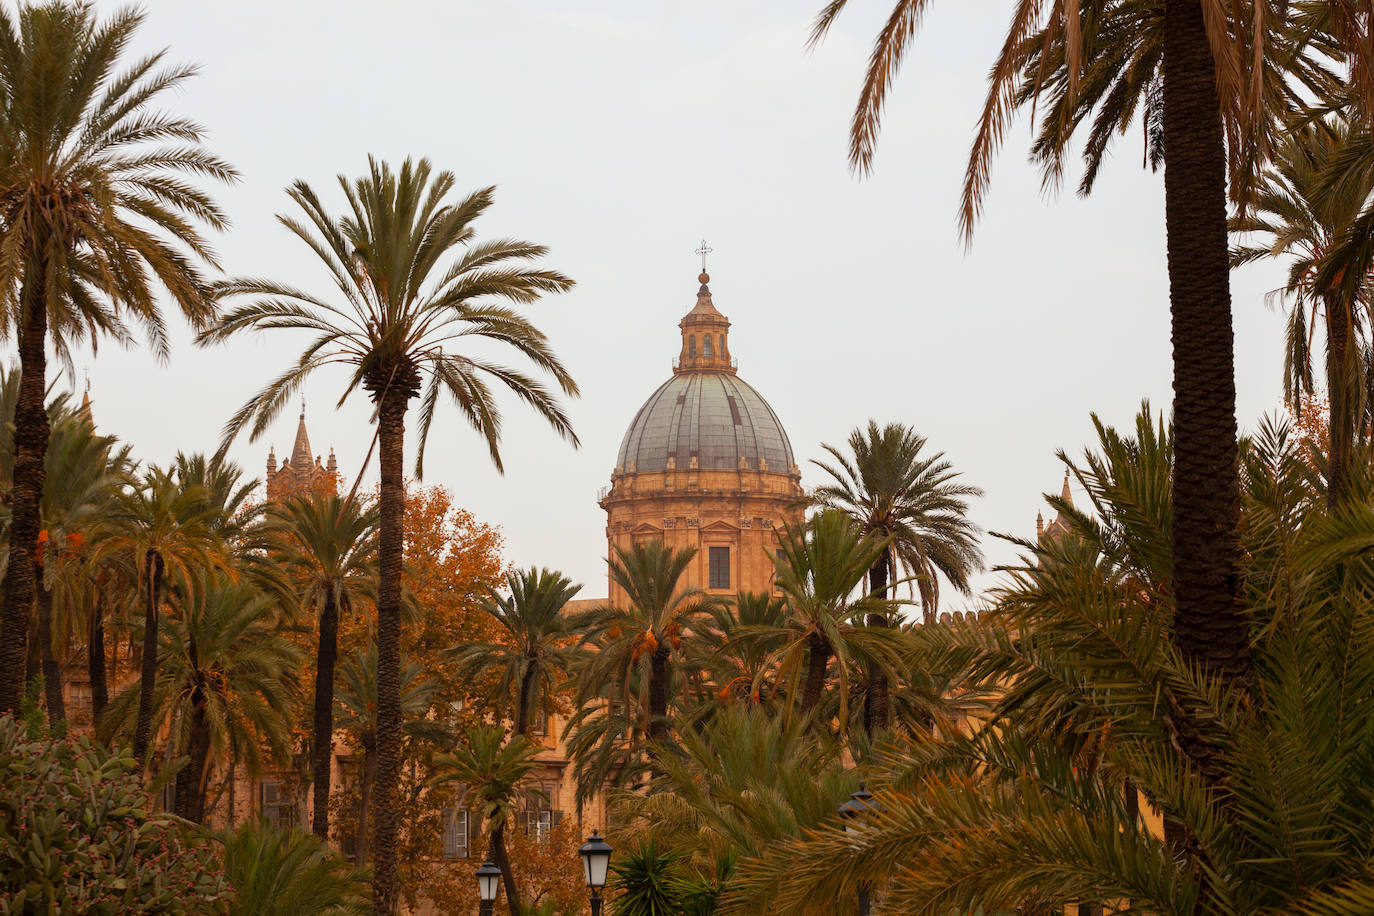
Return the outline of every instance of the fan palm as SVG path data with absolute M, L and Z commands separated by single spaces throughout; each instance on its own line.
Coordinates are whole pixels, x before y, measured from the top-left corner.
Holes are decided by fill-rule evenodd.
M 528 570 L 513 570 L 507 573 L 508 598 L 491 589 L 481 608 L 499 624 L 500 641 L 492 643 L 470 643 L 453 651 L 462 671 L 472 674 L 493 670 L 499 672 L 502 695 L 513 700 L 514 734 L 525 735 L 536 710 L 547 712 L 550 699 L 570 673 L 581 655 L 572 643 L 576 637 L 563 614 L 565 606 L 581 588 L 559 572 L 532 567 Z
M 992 157 L 1018 108 L 1049 107 L 1033 150 L 1051 185 L 1057 182 L 1064 157 L 1080 129 L 1090 124 L 1088 142 L 1082 145 L 1090 165 L 1085 191 L 1114 134 L 1127 130 L 1139 113 L 1157 164 L 1163 162 L 1174 369 L 1176 472 L 1173 477 L 1173 580 L 1177 602 L 1173 639 L 1189 657 L 1243 685 L 1251 675 L 1248 623 L 1241 605 L 1238 462 L 1227 234 L 1228 159 L 1237 197 L 1243 199 L 1257 158 L 1297 103 L 1287 81 L 1320 81 L 1322 53 L 1350 65 L 1363 110 L 1374 110 L 1374 68 L 1364 4 L 1341 0 L 1314 3 L 1330 31 L 1295 36 L 1283 29 L 1290 4 L 1271 0 L 1236 5 L 1214 0 L 1093 0 L 1031 0 L 1016 5 L 1013 21 L 995 64 L 966 173 L 960 221 L 965 238 L 969 238 L 986 194 Z M 886 96 L 929 0 L 897 0 L 875 43 L 851 130 L 850 163 L 868 170 Z M 849 0 L 830 0 L 815 23 L 812 42 L 821 40 Z M 1189 755 L 1201 762 L 1210 751 L 1200 744 L 1187 744 Z
M 142 664 L 136 725 L 133 734 L 133 752 L 140 764 L 145 764 L 152 731 L 154 688 L 157 677 L 160 608 L 164 597 L 164 586 L 170 581 L 189 591 L 211 571 L 230 569 L 222 540 L 216 534 L 219 514 L 201 485 L 184 486 L 173 473 L 154 466 L 124 488 L 102 527 L 98 550 L 105 553 L 119 552 L 131 558 L 138 568 L 138 586 L 143 602 Z
M 215 314 L 214 298 L 198 267 L 215 259 L 197 224 L 220 230 L 227 221 L 210 197 L 185 179 L 190 176 L 228 182 L 237 177 L 231 166 L 205 152 L 200 124 L 153 108 L 196 73 L 192 66 L 163 66 L 164 51 L 144 56 L 121 71 L 121 59 L 143 20 L 143 12 L 127 7 L 100 21 L 90 5 L 46 1 L 0 11 L 0 134 L 7 138 L 0 151 L 0 289 L 5 292 L 0 334 L 17 340 L 22 374 L 16 414 L 11 562 L 6 567 L 0 616 L 0 710 L 17 710 L 26 641 L 25 625 L 35 597 L 35 557 L 49 428 L 44 407 L 48 344 L 66 361 L 74 344 L 108 335 L 122 342 L 131 338 L 127 320 L 142 325 L 160 358 L 167 354 L 168 340 L 156 293 L 162 289 L 196 327 L 204 326 Z
M 1358 271 L 1362 282 L 1352 294 L 1346 286 L 1321 286 L 1320 266 L 1326 258 L 1343 258 L 1343 253 L 1333 250 L 1348 241 L 1351 226 L 1374 196 L 1374 172 L 1363 173 L 1363 181 L 1345 181 L 1331 187 L 1325 173 L 1352 143 L 1368 144 L 1367 136 L 1352 132 L 1342 120 L 1326 119 L 1295 127 L 1278 147 L 1271 163 L 1264 171 L 1250 210 L 1231 219 L 1231 231 L 1238 235 L 1260 234 L 1269 244 L 1238 244 L 1232 251 L 1232 263 L 1239 265 L 1267 258 L 1289 258 L 1288 279 L 1282 293 L 1292 300 L 1285 349 L 1285 397 L 1291 407 L 1301 411 L 1302 395 L 1312 393 L 1312 335 L 1320 315 L 1326 341 L 1325 380 L 1329 403 L 1328 502 L 1334 507 L 1344 502 L 1350 450 L 1356 443 L 1358 418 L 1367 416 L 1369 383 L 1363 354 L 1369 304 L 1368 269 Z
M 262 821 L 244 823 L 236 831 L 214 834 L 223 847 L 224 876 L 236 891 L 227 916 L 362 916 L 367 913 L 368 873 L 362 869 L 352 869 L 317 838 L 299 831 L 283 829 Z
M 467 728 L 451 752 L 434 756 L 432 784 L 455 783 L 466 787 L 471 801 L 477 803 L 479 816 L 490 824 L 490 856 L 501 870 L 511 916 L 518 916 L 522 905 L 505 841 L 505 830 L 521 793 L 520 784 L 539 766 L 538 747 L 521 735 L 513 735 L 508 741 L 503 727 L 487 724 L 479 724 Z
M 977 540 L 980 530 L 966 519 L 969 498 L 983 495 L 981 489 L 955 481 L 959 475 L 940 452 L 922 456 L 927 440 L 905 425 L 891 424 L 881 427 L 871 419 L 866 429 L 855 429 L 847 440 L 852 458 L 827 443 L 821 447 L 833 457 L 834 464 L 813 460 L 834 482 L 817 487 L 812 496 L 815 503 L 844 511 L 866 532 L 889 543 L 868 573 L 869 593 L 880 599 L 888 597 L 888 586 L 901 574 L 915 578 L 926 623 L 932 622 L 939 608 L 939 573 L 962 594 L 969 594 L 969 577 L 984 566 Z M 890 719 L 887 682 L 879 671 L 868 671 L 863 721 L 869 734 L 887 729 Z M 869 626 L 889 626 L 886 614 L 876 613 L 868 615 Z
M 197 590 L 181 614 L 171 616 L 162 630 L 154 687 L 154 726 L 168 729 L 167 762 L 186 754 L 190 762 L 177 773 L 174 806 L 177 815 L 199 822 L 204 819 L 208 781 L 216 764 L 226 765 L 231 747 L 237 749 L 250 774 L 257 776 L 263 769 L 262 747 L 279 763 L 287 757 L 290 744 L 290 728 L 299 691 L 297 676 L 302 653 L 279 628 L 270 598 L 243 584 L 212 582 Z M 143 685 L 131 683 L 111 702 L 102 726 L 107 735 L 126 734 L 137 723 Z
M 318 619 L 318 629 L 312 741 L 313 761 L 313 802 L 312 829 L 319 838 L 327 840 L 333 752 L 334 677 L 338 651 L 338 626 L 341 613 L 350 613 L 357 602 L 374 594 L 377 512 L 374 505 L 361 506 L 331 494 L 315 493 L 268 507 L 267 527 L 274 543 L 274 554 L 285 575 L 299 586 L 298 603 Z
M 553 379 L 566 395 L 577 394 L 575 383 L 537 328 L 513 309 L 493 301 L 528 304 L 571 287 L 573 281 L 554 271 L 528 266 L 547 252 L 542 246 L 513 240 L 475 241 L 474 221 L 492 205 L 494 188 L 480 190 L 455 203 L 445 203 L 456 182 L 452 172 L 434 173 L 428 160 L 406 161 L 398 171 L 371 158 L 369 174 L 354 182 L 338 177 L 350 209 L 342 219 L 330 215 L 310 185 L 298 180 L 288 193 L 306 217 L 281 216 L 282 223 L 317 255 L 330 272 L 338 299 L 330 301 L 285 284 L 262 279 L 240 279 L 221 286 L 222 295 L 252 300 L 229 311 L 216 326 L 202 335 L 201 342 L 220 341 L 247 330 L 296 329 L 316 335 L 298 361 L 248 402 L 226 425 L 225 444 L 250 423 L 253 437 L 260 435 L 314 370 L 330 365 L 348 366 L 349 374 L 340 403 L 362 386 L 374 400 L 380 458 L 378 630 L 379 696 L 376 910 L 388 916 L 396 909 L 396 794 L 400 760 L 399 639 L 404 532 L 403 448 L 408 402 L 421 393 L 416 474 L 422 477 L 424 449 L 441 393 L 449 395 L 486 442 L 492 461 L 500 468 L 501 417 L 488 378 L 502 384 L 573 444 L 578 441 L 554 394 L 529 374 L 453 348 L 477 339 L 508 345 Z

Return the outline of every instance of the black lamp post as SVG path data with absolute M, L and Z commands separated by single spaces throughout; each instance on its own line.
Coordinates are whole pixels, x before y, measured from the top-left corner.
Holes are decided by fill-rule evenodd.
M 838 808 L 838 813 L 844 824 L 846 832 L 852 837 L 859 832 L 863 820 L 869 813 L 881 811 L 881 804 L 875 801 L 873 795 L 867 791 L 865 783 L 861 781 L 858 790 Z M 868 881 L 860 881 L 858 888 L 858 916 L 870 916 L 869 889 Z
M 601 916 L 602 908 L 601 890 L 605 886 L 610 859 L 613 851 L 611 846 L 594 830 L 588 841 L 581 846 L 578 851 L 583 861 L 585 880 L 591 894 L 591 916 Z
M 494 902 L 497 896 L 502 876 L 501 870 L 491 862 L 487 860 L 476 872 L 479 894 L 479 913 L 483 916 L 492 916 L 493 912 Z

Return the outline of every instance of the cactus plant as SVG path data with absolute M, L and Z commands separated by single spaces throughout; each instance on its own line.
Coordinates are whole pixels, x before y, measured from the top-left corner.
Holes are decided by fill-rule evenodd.
M 134 914 L 224 914 L 232 894 L 209 844 L 190 838 L 180 820 L 153 811 L 131 753 L 126 750 L 107 751 L 86 738 L 30 738 L 12 716 L 0 716 L 0 866 L 0 916 L 61 913 L 65 916 L 124 916 Z

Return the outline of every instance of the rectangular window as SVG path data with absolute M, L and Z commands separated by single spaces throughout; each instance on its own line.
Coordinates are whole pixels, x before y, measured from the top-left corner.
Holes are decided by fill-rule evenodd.
M 709 550 L 709 589 L 726 589 L 730 587 L 730 551 L 728 547 L 721 547 L 711 546 Z
M 291 828 L 294 823 L 294 812 L 291 800 L 278 781 L 272 780 L 263 780 L 260 784 L 260 814 L 271 823 L 282 828 Z
M 448 812 L 445 822 L 443 854 L 447 859 L 469 858 L 469 811 L 455 808 Z

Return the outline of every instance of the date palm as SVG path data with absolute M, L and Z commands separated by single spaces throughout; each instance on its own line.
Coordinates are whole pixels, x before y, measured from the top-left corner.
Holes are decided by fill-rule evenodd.
M 456 783 L 467 787 L 469 807 L 476 808 L 480 817 L 490 824 L 490 857 L 501 870 L 511 916 L 520 916 L 522 903 L 505 840 L 506 829 L 521 795 L 532 790 L 521 790 L 521 783 L 541 765 L 538 759 L 539 748 L 522 735 L 513 735 L 508 740 L 503 728 L 496 725 L 479 724 L 466 728 L 451 752 L 434 756 L 431 783 Z
M 142 656 L 136 722 L 133 732 L 133 754 L 140 764 L 145 764 L 152 731 L 154 692 L 157 676 L 160 613 L 169 581 L 188 593 L 211 572 L 231 569 L 223 540 L 217 534 L 218 513 L 205 488 L 197 484 L 184 485 L 174 473 L 154 466 L 124 488 L 101 529 L 98 552 L 124 554 L 138 569 L 138 589 L 143 606 Z
M 373 504 L 360 505 L 333 494 L 315 493 L 268 506 L 266 527 L 274 547 L 273 554 L 287 579 L 296 584 L 298 605 L 316 618 L 318 627 L 312 740 L 313 762 L 313 833 L 327 841 L 333 750 L 334 675 L 338 652 L 338 631 L 340 616 L 353 611 L 358 602 L 375 594 L 375 573 L 377 511 Z
M 969 239 L 987 193 L 992 157 L 1018 109 L 1049 110 L 1032 150 L 1053 186 L 1077 134 L 1088 130 L 1086 191 L 1111 140 L 1140 117 L 1147 131 L 1147 146 L 1163 164 L 1173 350 L 1175 436 L 1173 571 L 1178 620 L 1172 638 L 1189 657 L 1243 685 L 1252 675 L 1248 626 L 1241 604 L 1238 453 L 1235 412 L 1235 382 L 1227 239 L 1228 165 L 1236 197 L 1243 200 L 1256 160 L 1297 102 L 1286 80 L 1320 80 L 1320 54 L 1284 30 L 1289 4 L 1272 0 L 1230 5 L 1218 0 L 1091 0 L 1030 0 L 1015 5 L 1011 25 L 995 64 L 965 176 L 960 222 L 965 239 Z M 850 164 L 869 170 L 885 100 L 929 0 L 897 0 L 875 43 L 851 127 Z M 1374 58 L 1368 53 L 1368 19 L 1364 2 L 1331 0 L 1310 5 L 1325 12 L 1324 51 L 1352 68 L 1363 110 L 1374 111 Z M 849 0 L 830 0 L 815 23 L 812 42 L 821 40 Z M 1202 761 L 1210 750 L 1184 736 L 1190 755 Z
M 1374 836 L 1369 771 L 1374 735 L 1366 708 L 1374 701 L 1374 607 L 1367 590 L 1367 552 L 1374 539 L 1374 510 L 1361 498 L 1334 516 L 1321 510 L 1319 490 L 1286 429 L 1270 424 L 1245 448 L 1244 480 L 1247 575 L 1258 689 L 1247 690 L 1199 668 L 1171 644 L 1167 576 L 1168 551 L 1157 550 L 1169 487 L 1154 468 L 1144 474 L 1117 445 L 1133 441 L 1118 435 L 1081 472 L 1111 511 L 1075 537 L 1054 539 L 1014 570 L 997 608 L 919 633 L 932 663 L 957 662 L 967 685 L 994 685 L 1001 695 L 991 713 L 996 726 L 897 747 L 880 765 L 875 793 L 881 804 L 854 835 L 834 822 L 747 865 L 730 913 L 767 901 L 769 913 L 808 913 L 851 892 L 857 879 L 886 885 L 886 905 L 898 912 L 1059 911 L 1079 901 L 1120 901 L 1119 909 L 1182 916 L 1198 913 L 1359 913 L 1374 905 L 1367 844 Z M 1179 746 L 1168 720 L 1181 715 L 1205 724 L 1225 777 L 1225 793 Z M 1154 463 L 1169 435 L 1142 422 L 1150 440 L 1133 442 L 1144 461 Z M 1166 836 L 1142 823 L 1141 794 L 1164 819 Z M 1368 463 L 1360 460 L 1352 480 L 1368 480 Z
M 334 296 L 321 298 L 298 287 L 266 279 L 239 279 L 220 286 L 223 296 L 250 301 L 236 306 L 199 339 L 204 343 L 221 341 L 243 331 L 293 329 L 314 335 L 298 360 L 249 401 L 226 425 L 224 446 L 246 426 L 259 437 L 309 376 L 325 366 L 341 366 L 348 372 L 340 403 L 362 387 L 372 398 L 380 457 L 378 628 L 379 691 L 375 906 L 380 916 L 391 916 L 396 906 L 396 797 L 400 760 L 399 640 L 404 532 L 403 447 L 410 399 L 420 395 L 416 476 L 422 476 L 425 446 L 441 395 L 450 397 L 485 441 L 492 461 L 500 468 L 501 415 L 489 382 L 499 383 L 548 422 L 558 434 L 576 444 L 571 424 L 554 395 L 535 377 L 465 350 L 467 344 L 484 341 L 508 346 L 554 380 L 566 395 L 576 395 L 577 386 L 549 345 L 546 337 L 514 308 L 497 303 L 532 304 L 542 296 L 567 290 L 573 282 L 558 272 L 531 266 L 546 253 L 545 247 L 509 239 L 477 242 L 473 223 L 492 205 L 494 188 L 485 188 L 452 203 L 453 173 L 434 172 L 428 160 L 406 160 L 398 170 L 371 158 L 367 175 L 353 182 L 338 176 L 349 210 L 340 218 L 329 213 L 311 186 L 299 180 L 287 192 L 305 217 L 281 216 L 280 221 L 318 256 L 333 280 Z
M 844 512 L 836 509 L 822 509 L 802 524 L 783 528 L 780 539 L 781 555 L 771 557 L 776 571 L 775 588 L 783 594 L 787 618 L 779 628 L 741 628 L 741 635 L 775 638 L 780 642 L 773 655 L 782 679 L 792 685 L 791 698 L 803 716 L 811 713 L 820 705 L 833 661 L 837 676 L 839 721 L 847 728 L 851 668 L 857 663 L 866 663 L 890 678 L 900 663 L 896 631 L 862 626 L 867 614 L 888 615 L 893 605 L 889 600 L 864 593 L 865 578 L 891 540 L 868 534 Z M 804 671 L 801 690 L 795 688 Z
M 279 626 L 272 599 L 245 585 L 213 580 L 194 590 L 180 614 L 170 616 L 162 629 L 154 683 L 153 724 L 158 732 L 167 729 L 167 762 L 185 754 L 190 760 L 176 775 L 174 809 L 177 814 L 195 822 L 204 821 L 208 781 L 217 764 L 225 771 L 233 748 L 253 777 L 261 773 L 267 760 L 283 763 L 289 754 L 291 725 L 299 695 L 298 674 L 303 654 Z M 126 735 L 137 723 L 142 685 L 132 682 L 112 701 L 101 728 L 108 735 Z
M 507 573 L 508 598 L 491 589 L 481 608 L 496 621 L 500 629 L 498 643 L 473 642 L 454 650 L 454 657 L 464 672 L 474 675 L 493 670 L 499 675 L 502 695 L 512 700 L 514 734 L 526 735 L 536 710 L 546 713 L 550 700 L 573 669 L 581 654 L 573 644 L 576 636 L 563 613 L 565 607 L 581 588 L 559 572 L 532 567 L 528 570 L 512 570 Z
M 1349 156 L 1352 144 L 1367 147 L 1369 139 L 1340 120 L 1326 119 L 1294 127 L 1277 149 L 1270 165 L 1264 171 L 1250 210 L 1231 219 L 1231 231 L 1238 236 L 1259 235 L 1261 244 L 1239 242 L 1231 252 L 1235 266 L 1267 258 L 1288 259 L 1287 282 L 1281 293 L 1291 300 L 1284 361 L 1285 397 L 1291 407 L 1301 410 L 1302 395 L 1313 392 L 1312 352 L 1314 331 L 1321 325 L 1325 339 L 1324 373 L 1329 406 L 1328 504 L 1334 508 L 1345 502 L 1351 449 L 1355 447 L 1360 418 L 1367 415 L 1370 383 L 1362 350 L 1367 346 L 1370 264 L 1352 268 L 1361 281 L 1356 287 L 1323 285 L 1321 268 L 1328 259 L 1350 260 L 1340 249 L 1349 237 L 1351 227 L 1374 197 L 1374 172 L 1356 172 L 1354 178 L 1331 186 L 1326 177 L 1333 163 Z
M 871 419 L 866 429 L 854 429 L 848 440 L 850 456 L 830 444 L 821 445 L 834 462 L 814 461 L 834 481 L 817 487 L 811 498 L 817 504 L 841 510 L 853 518 L 863 531 L 888 543 L 868 573 L 868 593 L 879 599 L 887 598 L 889 585 L 901 575 L 915 579 L 925 620 L 928 624 L 934 619 L 939 607 L 939 578 L 941 574 L 958 592 L 969 594 L 969 577 L 984 566 L 978 542 L 979 529 L 967 520 L 969 498 L 983 495 L 979 488 L 957 482 L 959 475 L 941 453 L 923 454 L 928 441 L 909 427 L 894 423 L 881 427 Z M 888 684 L 880 671 L 870 669 L 865 694 L 864 722 L 869 735 L 889 727 Z M 868 626 L 889 626 L 886 614 L 877 613 L 868 615 Z
M 223 845 L 223 873 L 236 893 L 226 916 L 363 916 L 367 913 L 368 873 L 363 869 L 351 868 L 336 853 L 317 838 L 299 831 L 280 828 L 265 821 L 243 823 L 236 830 L 216 832 L 214 839 Z
M 187 178 L 228 182 L 237 176 L 230 166 L 206 152 L 200 124 L 155 108 L 195 74 L 195 67 L 164 64 L 162 51 L 120 65 L 144 17 L 137 8 L 125 8 L 100 21 L 87 3 L 42 2 L 0 10 L 0 132 L 7 140 L 0 148 L 0 335 L 17 341 L 22 371 L 16 416 L 11 560 L 5 570 L 0 618 L 0 711 L 17 709 L 25 654 L 26 622 L 35 598 L 35 557 L 49 428 L 44 408 L 48 345 L 66 362 L 73 346 L 108 335 L 121 342 L 132 339 L 130 324 L 141 325 L 159 358 L 167 356 L 168 339 L 158 299 L 163 292 L 197 328 L 215 315 L 214 298 L 200 269 L 215 258 L 197 225 L 221 230 L 227 221 L 212 199 Z

